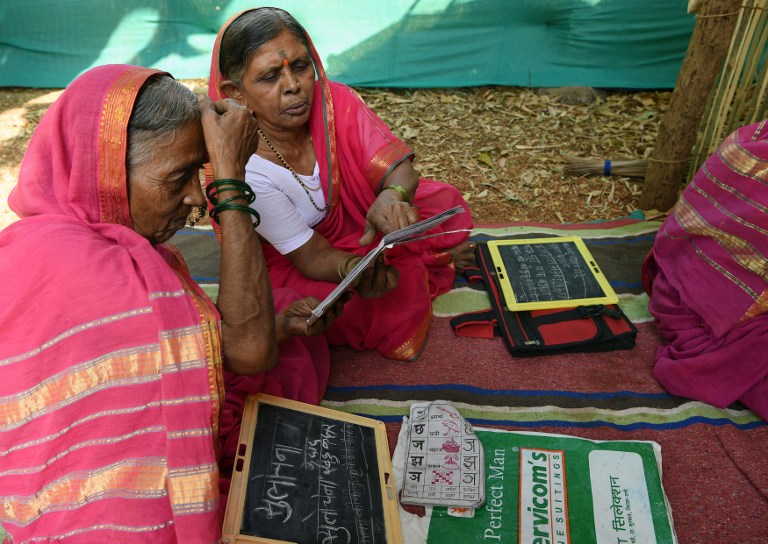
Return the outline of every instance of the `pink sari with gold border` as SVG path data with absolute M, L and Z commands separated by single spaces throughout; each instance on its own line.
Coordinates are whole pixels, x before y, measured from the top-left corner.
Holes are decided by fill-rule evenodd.
M 319 57 L 307 35 L 317 76 L 310 120 L 310 130 L 329 209 L 324 220 L 315 227 L 335 248 L 364 255 L 371 247 L 360 247 L 357 242 L 364 230 L 366 214 L 387 174 L 403 160 L 413 160 L 413 153 L 363 102 L 354 90 L 327 79 Z M 451 289 L 455 273 L 448 250 L 468 239 L 468 232 L 457 232 L 399 246 L 387 252 L 387 261 L 399 269 L 399 283 L 396 289 L 377 299 L 353 298 L 325 335 L 332 344 L 347 344 L 356 349 L 377 351 L 385 357 L 400 360 L 412 360 L 418 356 L 425 343 L 432 316 L 432 299 Z M 413 202 L 424 219 L 459 204 L 468 211 L 445 222 L 430 233 L 472 229 L 472 220 L 467 205 L 456 188 L 448 184 L 422 178 Z M 308 279 L 298 272 L 291 263 L 271 246 L 265 244 L 265 253 L 273 286 L 288 286 L 304 295 L 323 299 L 337 284 Z M 215 100 L 226 97 L 220 87 L 222 77 L 219 68 L 219 51 L 221 39 L 229 24 L 242 13 L 232 17 L 220 30 L 213 52 L 208 96 Z
M 132 230 L 127 197 L 125 164 L 128 120 L 140 88 L 155 70 L 113 64 L 93 69 L 74 81 L 43 117 L 24 157 L 18 183 L 9 197 L 9 205 L 22 219 L 0 232 L 0 293 L 4 302 L 0 311 L 0 522 L 16 543 L 35 537 L 69 542 L 214 543 L 220 539 L 222 507 L 218 461 L 226 466 L 235 450 L 244 396 L 257 390 L 317 404 L 322 397 L 329 374 L 329 352 L 324 338 L 293 338 L 280 345 L 278 366 L 266 373 L 244 377 L 226 374 L 227 392 L 223 388 L 220 317 L 214 304 L 190 277 L 182 257 L 173 246 L 154 246 Z M 274 295 L 279 308 L 299 296 L 285 289 Z
M 125 162 L 127 123 L 139 88 L 156 71 L 135 67 L 112 65 L 93 69 L 74 81 L 41 120 L 25 154 L 18 183 L 9 197 L 9 205 L 22 219 L 0 232 L 0 289 L 5 304 L 0 312 L 3 339 L 0 343 L 0 521 L 15 542 L 34 537 L 75 542 L 216 542 L 219 536 L 219 500 L 216 443 L 222 396 L 219 317 L 214 306 L 189 279 L 184 265 L 171 250 L 154 246 L 132 230 L 127 198 Z
M 741 128 L 726 138 L 715 153 L 708 159 L 685 190 L 658 233 L 654 246 L 643 267 L 643 282 L 651 296 L 649 306 L 665 344 L 658 351 L 654 374 L 663 386 L 672 393 L 723 407 L 740 400 L 768 422 L 768 358 L 765 354 L 768 343 L 768 121 Z

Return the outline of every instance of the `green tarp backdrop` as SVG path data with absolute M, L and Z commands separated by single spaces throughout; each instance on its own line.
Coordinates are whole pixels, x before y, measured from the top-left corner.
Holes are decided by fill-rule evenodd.
M 308 29 L 331 78 L 356 86 L 405 87 L 453 87 L 491 84 L 539 87 L 579 85 L 609 88 L 673 88 L 693 27 L 694 17 L 686 13 L 686 1 L 682 0 L 277 0 L 270 4 L 287 9 Z M 0 5 L 0 86 L 63 87 L 85 69 L 104 63 L 126 63 L 163 68 L 179 78 L 207 78 L 211 48 L 220 25 L 235 12 L 259 5 L 246 0 L 1 0 Z

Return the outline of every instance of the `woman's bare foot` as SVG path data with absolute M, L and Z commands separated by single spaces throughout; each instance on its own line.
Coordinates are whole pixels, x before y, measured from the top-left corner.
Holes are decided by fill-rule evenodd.
M 459 272 L 468 266 L 475 265 L 475 243 L 466 241 L 448 250 L 451 255 L 456 271 Z

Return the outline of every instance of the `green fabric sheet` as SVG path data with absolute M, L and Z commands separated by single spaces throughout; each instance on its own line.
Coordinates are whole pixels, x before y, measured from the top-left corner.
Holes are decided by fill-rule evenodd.
M 335 0 L 275 0 L 272 4 L 289 10 L 309 31 L 332 79 L 356 86 L 387 87 L 455 87 L 493 84 L 515 86 L 547 87 L 580 85 L 607 88 L 673 88 L 692 31 L 694 16 L 686 14 L 686 2 L 663 0 L 386 0 L 356 0 L 348 3 Z M 0 3 L 0 86 L 62 87 L 88 68 L 105 63 L 128 63 L 161 68 L 180 78 L 207 78 L 211 49 L 219 26 L 232 14 L 258 4 L 242 0 L 5 0 Z

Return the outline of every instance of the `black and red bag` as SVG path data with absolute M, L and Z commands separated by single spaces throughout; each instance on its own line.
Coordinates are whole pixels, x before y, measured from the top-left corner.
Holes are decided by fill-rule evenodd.
M 480 337 L 490 338 L 500 335 L 512 356 L 522 357 L 571 352 L 594 352 L 631 349 L 635 346 L 637 329 L 617 305 L 595 305 L 556 309 L 521 311 L 512 312 L 507 309 L 495 272 L 495 268 L 486 243 L 477 243 L 476 248 L 477 267 L 466 267 L 462 273 L 470 283 L 482 282 L 490 298 L 492 309 L 464 314 L 451 318 L 451 325 L 457 336 Z

